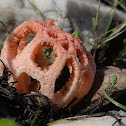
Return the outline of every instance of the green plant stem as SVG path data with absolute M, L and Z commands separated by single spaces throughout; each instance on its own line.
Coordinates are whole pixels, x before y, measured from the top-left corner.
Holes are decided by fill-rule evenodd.
M 33 9 L 34 7 L 37 11 L 38 9 L 38 13 L 39 12 L 41 17 L 44 22 L 45 20 L 44 16 L 40 9 L 36 7 L 33 3 L 30 2 L 30 0 L 27 1 L 33 6 Z
M 34 126 L 34 124 L 36 120 L 39 113 L 41 107 L 42 95 L 40 97 L 40 101 L 38 106 L 37 109 L 36 113 L 33 120 L 32 121 L 31 126 Z
M 85 47 L 91 44 L 95 41 L 101 38 L 105 35 L 109 33 L 115 29 L 114 27 L 113 29 L 112 29 L 105 33 L 100 36 L 92 41 L 85 45 L 84 44 Z M 117 27 L 119 27 L 118 25 Z
M 71 120 L 74 119 L 72 120 L 80 118 L 85 118 L 89 115 L 80 115 L 82 116 L 77 116 L 65 118 L 63 119 L 59 119 L 53 122 L 47 124 L 47 126 L 50 126 L 55 124 L 61 121 L 67 120 Z
M 124 24 L 122 24 L 115 27 L 115 28 L 113 28 L 112 29 L 101 35 L 102 35 L 85 45 L 84 45 L 85 47 L 93 43 L 95 41 L 98 39 L 102 38 L 104 36 L 107 34 L 113 31 L 113 30 L 115 30 L 115 29 L 120 29 L 120 30 L 125 27 L 125 23 Z M 98 46 L 98 48 L 107 41 L 104 41 L 105 42 Z M 119 28 L 119 27 L 121 27 Z M 121 28 L 121 29 L 120 28 Z M 111 36 L 111 35 L 110 35 Z
M 106 33 L 108 31 L 112 22 L 113 17 L 115 13 L 115 9 L 117 8 L 114 8 L 111 16 L 107 27 L 106 29 Z M 115 6 L 118 2 L 118 0 L 115 0 L 114 5 Z
M 98 22 L 99 13 L 100 9 L 100 0 L 99 0 L 98 11 L 97 9 L 96 19 L 95 23 L 97 24 Z M 98 39 L 96 39 L 95 48 L 93 55 L 93 57 L 94 59 L 96 54 L 98 43 Z M 98 24 L 95 28 L 95 37 L 98 38 Z
M 109 22 L 105 31 L 106 33 L 108 31 L 112 22 L 115 12 L 115 8 L 116 9 L 115 7 L 112 11 L 112 14 L 110 18 Z M 118 0 L 115 0 L 114 5 L 115 6 L 118 2 Z M 106 37 L 106 34 L 103 38 L 104 41 Z
M 125 29 L 111 37 L 105 40 L 102 44 L 103 44 L 109 41 L 118 36 L 126 31 L 126 27 Z
M 94 26 L 89 32 L 82 40 L 83 42 L 95 28 L 97 26 L 99 26 L 97 25 L 107 17 L 105 16 L 109 16 L 107 15 L 115 8 L 122 2 L 124 1 L 122 0 L 118 2 L 106 15 Z
M 126 110 L 126 106 L 123 105 L 119 103 L 114 100 L 109 96 L 107 94 L 104 90 L 103 93 L 107 99 L 115 105 L 125 110 Z

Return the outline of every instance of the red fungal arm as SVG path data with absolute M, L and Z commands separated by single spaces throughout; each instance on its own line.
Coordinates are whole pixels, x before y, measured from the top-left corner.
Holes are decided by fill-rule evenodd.
M 18 26 L 7 38 L 4 44 L 3 48 L 1 52 L 1 58 L 6 65 L 13 74 L 12 78 L 9 79 L 16 80 L 19 82 L 15 86 L 19 93 L 29 93 L 32 91 L 36 91 L 39 83 L 41 84 L 40 93 L 45 95 L 49 98 L 52 104 L 56 104 L 60 107 L 64 107 L 68 105 L 74 98 L 78 98 L 69 106 L 69 108 L 73 106 L 79 102 L 89 91 L 92 85 L 94 78 L 96 69 L 95 67 L 95 63 L 90 53 L 86 51 L 81 42 L 79 38 L 73 37 L 70 33 L 65 33 L 59 28 L 53 25 L 54 21 L 51 19 L 48 23 L 38 20 L 27 21 Z M 67 65 L 70 73 L 70 77 L 68 82 L 64 85 L 60 91 L 54 93 L 55 87 L 55 83 L 65 65 Z M 43 54 L 42 49 L 44 46 L 52 48 L 56 56 L 56 57 L 52 65 L 48 66 Z M 27 44 L 27 36 L 31 33 L 36 35 L 31 42 Z M 2 69 L 2 64 L 1 67 Z

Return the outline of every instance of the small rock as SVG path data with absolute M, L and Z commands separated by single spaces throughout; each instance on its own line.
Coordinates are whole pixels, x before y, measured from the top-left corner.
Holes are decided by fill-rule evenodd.
M 109 84 L 108 83 L 109 81 L 112 82 L 112 77 L 114 74 L 117 75 L 117 84 L 115 84 L 114 88 L 111 92 L 111 95 L 115 94 L 117 95 L 114 95 L 114 97 L 115 98 L 119 97 L 124 90 L 125 92 L 126 88 L 126 69 L 120 69 L 117 67 L 112 66 L 108 66 L 104 68 L 103 68 L 98 71 L 95 79 L 95 83 L 101 83 L 101 87 L 99 89 L 93 97 L 91 101 L 94 102 L 101 98 L 102 95 L 103 97 L 103 91 L 107 88 Z M 102 82 L 102 83 L 98 81 L 101 81 L 101 79 L 102 79 Z M 100 78 L 101 78 L 100 80 L 99 78 Z
M 126 112 L 125 112 L 121 110 L 118 112 L 121 117 L 126 117 Z

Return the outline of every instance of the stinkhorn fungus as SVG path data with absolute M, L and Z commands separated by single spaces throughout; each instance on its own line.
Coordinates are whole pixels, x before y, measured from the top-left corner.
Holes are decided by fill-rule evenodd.
M 4 44 L 3 48 L 1 52 L 1 58 L 4 63 L 13 74 L 9 81 L 15 80 L 19 82 L 14 85 L 19 93 L 29 93 L 32 91 L 37 91 L 38 84 L 40 84 L 40 93 L 48 97 L 52 104 L 56 104 L 60 107 L 64 107 L 66 106 L 75 99 L 73 103 L 69 106 L 71 107 L 78 103 L 89 91 L 92 85 L 94 78 L 96 69 L 94 60 L 89 52 L 87 52 L 79 38 L 75 37 L 68 33 L 64 33 L 61 29 L 53 25 L 54 22 L 51 18 L 48 23 L 40 20 L 33 20 L 24 22 L 11 32 L 8 36 Z M 65 65 L 67 67 L 70 75 L 68 80 L 65 84 L 59 91 L 55 91 L 55 84 L 58 77 L 60 76 Z M 42 48 L 47 47 L 52 48 L 56 56 L 54 62 L 50 65 L 48 65 L 43 53 Z M 32 34 L 36 34 L 34 38 L 28 43 L 27 41 L 27 37 L 30 33 Z M 0 68 L 3 69 L 2 63 Z

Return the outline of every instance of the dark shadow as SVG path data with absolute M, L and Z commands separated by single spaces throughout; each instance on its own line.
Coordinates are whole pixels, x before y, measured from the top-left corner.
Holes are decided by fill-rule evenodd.
M 100 68 L 102 69 L 97 69 L 95 77 L 92 88 L 91 89 L 87 95 L 74 107 L 71 109 L 71 113 L 73 113 L 73 115 L 77 114 L 79 111 L 84 109 L 88 106 L 90 105 L 91 101 L 91 99 L 93 96 L 98 90 L 101 86 L 104 78 L 104 73 L 106 69 L 107 71 L 107 68 Z

